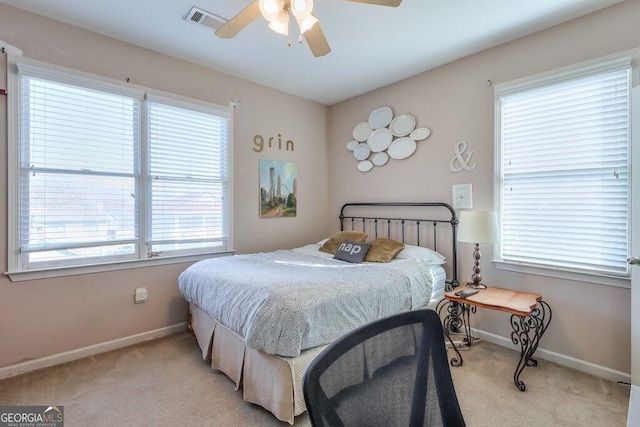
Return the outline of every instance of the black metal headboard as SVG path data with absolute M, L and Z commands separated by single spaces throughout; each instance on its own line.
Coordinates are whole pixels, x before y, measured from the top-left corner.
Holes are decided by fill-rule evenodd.
M 432 228 L 433 244 L 432 250 L 437 250 L 438 225 L 447 224 L 451 227 L 452 265 L 452 278 L 447 280 L 448 290 L 458 287 L 457 271 L 456 233 L 458 222 L 454 209 L 449 204 L 438 202 L 382 202 L 380 203 L 347 203 L 342 206 L 339 217 L 341 231 L 345 230 L 346 223 L 347 229 L 354 230 L 360 229 L 364 232 L 373 228 L 375 238 L 379 237 L 380 226 L 382 226 L 383 237 L 392 238 L 392 231 L 400 226 L 401 241 L 405 244 L 405 234 L 408 224 L 414 230 L 416 246 L 420 246 L 421 225 L 427 224 Z M 441 217 L 437 219 L 424 218 L 420 213 L 419 218 L 406 217 L 402 214 L 390 216 L 368 216 L 378 208 L 392 209 L 405 207 L 415 208 L 426 207 L 445 208 L 451 216 L 448 220 Z M 368 214 L 364 215 L 347 214 L 348 211 L 353 211 L 360 207 L 366 207 Z M 407 210 L 408 214 L 415 213 L 415 210 Z

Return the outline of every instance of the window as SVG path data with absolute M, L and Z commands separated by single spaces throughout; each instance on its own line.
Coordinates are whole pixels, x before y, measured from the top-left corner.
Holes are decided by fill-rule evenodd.
M 498 258 L 502 262 L 571 272 L 626 277 L 629 229 L 629 178 L 631 58 L 620 58 L 615 60 L 527 81 L 523 83 L 500 85 L 496 90 L 497 119 L 496 139 L 497 187 L 501 227 L 501 239 Z
M 212 141 L 226 141 L 228 122 L 226 118 L 162 103 L 150 101 L 148 107 L 149 160 L 148 203 L 150 207 L 149 232 L 149 246 L 152 254 L 210 247 L 226 250 L 228 222 L 226 217 L 227 181 L 228 172 L 226 146 Z
M 230 110 L 166 95 L 149 94 L 145 91 L 77 73 L 63 71 L 29 62 L 14 64 L 13 84 L 18 95 L 13 97 L 11 107 L 14 128 L 10 140 L 10 163 L 14 161 L 10 178 L 10 231 L 10 272 L 35 270 L 201 253 L 223 252 L 231 249 L 229 211 L 229 140 Z

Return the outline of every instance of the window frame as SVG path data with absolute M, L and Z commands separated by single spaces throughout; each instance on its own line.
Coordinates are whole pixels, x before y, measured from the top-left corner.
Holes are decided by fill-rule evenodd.
M 234 253 L 233 244 L 233 109 L 203 101 L 151 89 L 145 87 L 46 63 L 19 56 L 7 55 L 7 84 L 8 88 L 7 113 L 8 155 L 7 159 L 8 185 L 8 249 L 7 254 L 8 270 L 5 274 L 13 281 L 20 281 L 118 270 L 195 261 L 207 258 L 230 255 Z M 61 82 L 139 99 L 140 103 L 140 149 L 141 161 L 136 190 L 140 200 L 138 205 L 139 229 L 137 244 L 138 249 L 133 255 L 121 256 L 106 256 L 97 262 L 95 258 L 69 265 L 62 264 L 30 269 L 24 268 L 20 251 L 20 175 L 21 171 L 20 160 L 21 143 L 20 80 L 18 65 L 32 75 Z M 147 249 L 147 160 L 147 97 L 157 100 L 165 100 L 171 104 L 193 110 L 217 115 L 228 120 L 226 169 L 227 168 L 227 189 L 228 193 L 226 221 L 228 225 L 228 236 L 226 248 L 222 251 L 196 250 L 173 253 L 160 257 L 149 255 Z
M 152 246 L 158 242 L 152 242 L 149 233 L 152 228 L 152 213 L 147 209 L 150 203 L 152 192 L 151 186 L 152 182 L 150 178 L 151 174 L 150 170 L 151 156 L 147 153 L 151 143 L 151 138 L 147 134 L 146 143 L 144 146 L 144 179 L 143 184 L 146 189 L 144 195 L 147 201 L 144 205 L 146 212 L 145 228 L 144 232 L 146 236 L 144 240 L 145 244 L 145 249 L 148 253 L 153 254 L 158 253 L 164 256 L 174 256 L 177 254 L 191 254 L 204 252 L 199 248 L 174 250 L 161 250 L 158 252 L 150 251 L 148 244 Z M 197 112 L 207 114 L 215 114 L 220 117 L 223 116 L 215 110 L 212 110 L 210 104 L 197 104 L 191 101 L 187 102 L 173 98 L 162 96 L 156 93 L 147 93 L 145 105 L 145 120 L 144 132 L 150 128 L 150 115 L 147 107 L 148 103 L 154 103 L 163 105 Z M 227 146 L 227 162 L 226 166 L 227 174 L 227 182 L 230 182 L 232 172 L 230 165 L 231 147 Z M 227 202 L 232 203 L 230 196 L 231 189 L 227 185 Z M 232 247 L 232 243 L 228 238 L 224 243 L 225 247 Z M 223 221 L 231 225 L 231 218 L 224 218 Z M 206 251 L 209 253 L 226 252 L 224 251 Z M 171 181 L 176 182 L 174 177 L 165 182 Z M 229 127 L 228 134 L 232 131 Z M 228 230 L 231 232 L 230 225 Z M 152 255 L 149 258 L 156 256 Z
M 630 90 L 638 83 L 638 61 L 640 54 L 640 48 L 554 70 L 494 86 L 494 208 L 498 213 L 500 223 L 502 219 L 502 123 L 501 96 L 508 93 L 549 85 L 564 80 L 588 75 L 598 71 L 604 72 L 626 63 L 631 63 Z M 497 243 L 493 261 L 496 268 L 501 270 L 578 281 L 617 287 L 630 288 L 630 276 L 619 276 L 560 267 L 551 265 L 537 265 L 503 260 L 502 255 L 501 243 Z M 629 181 L 627 186 L 629 214 L 632 208 L 631 189 L 632 185 L 631 174 L 632 164 L 631 147 L 631 136 L 633 131 L 630 114 L 629 121 L 629 148 L 627 162 L 629 174 Z M 630 249 L 631 227 L 628 227 L 627 251 L 629 255 Z M 633 108 L 630 97 L 630 113 Z

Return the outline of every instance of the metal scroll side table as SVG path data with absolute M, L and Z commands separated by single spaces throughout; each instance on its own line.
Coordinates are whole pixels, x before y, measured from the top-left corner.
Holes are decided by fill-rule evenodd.
M 502 288 L 488 287 L 471 296 L 464 298 L 454 295 L 457 291 L 471 289 L 463 285 L 445 293 L 443 300 L 438 303 L 436 310 L 441 318 L 446 309 L 446 315 L 443 320 L 444 332 L 456 354 L 450 360 L 451 366 L 457 367 L 463 365 L 463 358 L 450 336 L 452 331 L 461 331 L 463 338 L 463 344 L 470 347 L 473 343 L 473 337 L 470 320 L 470 314 L 475 313 L 478 307 L 492 310 L 503 311 L 511 314 L 511 324 L 513 331 L 511 335 L 512 343 L 520 345 L 520 358 L 513 377 L 515 385 L 520 391 L 525 391 L 526 387 L 519 377 L 526 366 L 536 367 L 538 363 L 533 357 L 540 341 L 551 321 L 552 311 L 550 307 L 542 298 L 540 294 L 520 292 Z

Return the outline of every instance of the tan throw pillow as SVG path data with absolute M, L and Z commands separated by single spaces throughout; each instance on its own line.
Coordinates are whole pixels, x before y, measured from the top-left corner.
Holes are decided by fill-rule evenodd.
M 376 238 L 371 243 L 371 247 L 366 256 L 364 262 L 376 262 L 387 263 L 394 259 L 394 257 L 406 246 L 402 243 L 388 238 Z
M 367 233 L 352 231 L 343 231 L 335 234 L 324 243 L 319 249 L 320 251 L 336 255 L 335 254 L 340 244 L 345 240 L 349 240 L 358 243 L 364 242 L 367 237 Z

